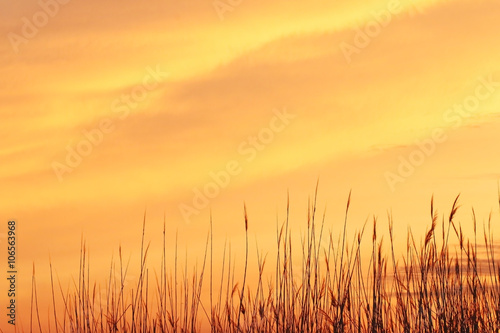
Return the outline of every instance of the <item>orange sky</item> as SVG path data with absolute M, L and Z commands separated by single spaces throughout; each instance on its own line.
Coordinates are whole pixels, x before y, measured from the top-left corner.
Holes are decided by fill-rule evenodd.
M 292 222 L 298 234 L 304 230 L 308 196 L 313 195 L 316 182 L 320 178 L 319 203 L 321 212 L 327 207 L 327 222 L 334 232 L 340 228 L 347 194 L 353 189 L 353 203 L 349 229 L 353 232 L 361 227 L 367 217 L 377 215 L 385 227 L 387 209 L 393 211 L 397 231 L 405 235 L 408 226 L 420 235 L 429 224 L 429 202 L 433 192 L 440 212 L 447 213 L 457 193 L 462 193 L 463 222 L 468 225 L 473 205 L 482 219 L 497 208 L 497 182 L 499 177 L 500 43 L 497 24 L 500 3 L 493 1 L 369 0 L 361 1 L 235 1 L 152 1 L 147 4 L 130 1 L 68 1 L 54 6 L 54 1 L 44 10 L 36 0 L 4 4 L 0 24 L 0 103 L 1 109 L 0 174 L 1 242 L 5 243 L 6 221 L 15 217 L 19 224 L 20 300 L 28 300 L 32 261 L 36 263 L 41 286 L 47 283 L 49 253 L 62 281 L 76 275 L 81 235 L 88 241 L 97 279 L 120 243 L 135 259 L 144 210 L 147 214 L 147 236 L 156 250 L 165 213 L 170 245 L 178 230 L 180 249 L 188 248 L 191 256 L 199 258 L 208 227 L 210 209 L 214 218 L 214 239 L 221 249 L 226 236 L 235 243 L 236 252 L 243 236 L 243 201 L 247 204 L 250 220 L 251 245 L 257 239 L 261 248 L 274 247 L 276 219 L 283 220 L 288 189 L 292 206 Z M 211 173 L 220 174 L 229 164 L 233 174 L 228 174 L 228 184 L 213 186 Z M 210 187 L 216 192 L 213 199 L 196 199 L 196 193 Z M 417 165 L 407 175 L 401 164 L 413 159 Z M 79 157 L 68 158 L 68 149 L 84 151 Z M 35 16 L 40 26 L 29 30 Z

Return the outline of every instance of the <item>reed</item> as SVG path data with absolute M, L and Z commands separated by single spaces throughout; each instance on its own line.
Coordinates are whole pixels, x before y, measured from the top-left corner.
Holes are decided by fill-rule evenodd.
M 73 288 L 64 292 L 59 281 L 59 291 L 55 290 L 51 263 L 50 278 L 52 294 L 49 321 L 56 332 L 200 332 L 204 326 L 213 332 L 500 332 L 500 264 L 496 258 L 496 244 L 491 225 L 491 215 L 483 227 L 482 243 L 478 241 L 477 220 L 473 209 L 472 214 L 473 235 L 470 240 L 464 235 L 461 224 L 455 218 L 459 205 L 459 196 L 452 204 L 449 214 L 439 215 L 431 198 L 429 227 L 420 243 L 415 238 L 410 228 L 407 233 L 405 253 L 395 253 L 394 219 L 388 214 L 389 251 L 383 244 L 383 240 L 379 235 L 379 221 L 374 217 L 372 223 L 371 256 L 365 261 L 361 252 L 367 222 L 351 241 L 348 237 L 347 230 L 351 193 L 347 201 L 342 230 L 338 234 L 327 230 L 326 213 L 317 218 L 317 192 L 309 204 L 306 232 L 299 243 L 293 243 L 292 231 L 289 224 L 289 202 L 284 222 L 277 224 L 276 241 L 277 251 L 273 276 L 264 274 L 267 258 L 256 244 L 256 254 L 258 279 L 253 286 L 248 283 L 247 269 L 249 261 L 248 233 L 251 223 L 244 205 L 245 258 L 241 285 L 237 280 L 230 242 L 224 243 L 219 282 L 214 281 L 212 219 L 208 230 L 202 267 L 188 276 L 187 261 L 181 268 L 178 262 L 177 239 L 174 261 L 168 262 L 166 252 L 165 220 L 163 227 L 163 250 L 159 269 L 152 280 L 147 260 L 149 247 L 145 240 L 146 216 L 143 220 L 138 281 L 132 287 L 124 286 L 130 263 L 124 264 L 120 247 L 118 261 L 119 277 L 113 274 L 116 263 L 111 261 L 109 278 L 104 291 L 106 298 L 105 302 L 95 296 L 102 292 L 95 282 L 91 284 L 89 254 L 82 239 L 79 274 Z M 50 332 L 51 327 L 42 328 L 37 297 L 35 271 L 33 266 L 30 331 Z M 209 296 L 202 295 L 205 274 L 209 274 Z M 301 257 L 299 273 L 293 263 Z

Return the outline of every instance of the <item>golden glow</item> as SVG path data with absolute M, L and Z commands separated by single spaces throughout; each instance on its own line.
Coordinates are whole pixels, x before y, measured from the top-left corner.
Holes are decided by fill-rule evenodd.
M 328 208 L 331 226 L 341 218 L 349 189 L 353 189 L 352 231 L 360 228 L 371 213 L 384 217 L 391 208 L 402 232 L 410 225 L 417 231 L 425 228 L 431 194 L 445 210 L 456 194 L 463 193 L 463 201 L 487 215 L 494 206 L 500 167 L 498 148 L 500 124 L 500 47 L 496 14 L 500 9 L 496 1 L 400 1 L 401 12 L 380 26 L 373 13 L 387 12 L 391 1 L 244 1 L 220 18 L 210 1 L 174 2 L 161 0 L 150 4 L 88 1 L 67 3 L 34 37 L 13 50 L 7 37 L 0 46 L 0 105 L 2 113 L 0 151 L 0 165 L 2 222 L 12 218 L 19 220 L 23 270 L 30 271 L 33 260 L 43 266 L 50 254 L 63 282 L 76 271 L 81 234 L 89 240 L 96 267 L 105 267 L 121 242 L 134 253 L 143 212 L 147 211 L 151 242 L 157 241 L 165 213 L 171 242 L 177 229 L 182 247 L 188 246 L 193 257 L 201 255 L 211 210 L 218 240 L 241 238 L 242 202 L 248 202 L 252 232 L 264 249 L 275 232 L 276 214 L 284 217 L 286 193 L 289 189 L 297 233 L 304 227 L 308 196 L 313 193 L 316 180 L 320 177 L 320 203 Z M 193 206 L 193 199 L 233 160 L 238 170 L 210 201 L 186 222 L 179 205 Z M 398 165 L 432 137 L 437 128 L 443 137 L 410 176 L 390 187 L 386 173 L 398 173 Z M 22 2 L 0 14 L 2 34 L 21 33 L 23 16 L 30 18 L 40 9 L 36 1 Z M 359 33 L 371 25 L 380 27 L 359 46 Z M 278 109 L 295 116 L 285 124 L 274 119 Z M 20 283 L 25 289 L 22 299 L 29 299 L 28 272 Z M 273 138 L 253 146 L 255 138 L 268 137 L 270 128 Z M 48 282 L 45 266 L 38 277 L 41 284 Z M 94 277 L 103 279 L 108 272 L 95 269 Z M 90 152 L 76 158 L 68 149 Z M 169 75 L 152 76 L 154 69 Z

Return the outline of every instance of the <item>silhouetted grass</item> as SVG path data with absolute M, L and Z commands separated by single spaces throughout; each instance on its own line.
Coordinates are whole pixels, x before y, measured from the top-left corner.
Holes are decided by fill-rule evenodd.
M 165 223 L 163 230 L 163 251 L 159 273 L 152 278 L 146 265 L 149 246 L 144 241 L 144 220 L 138 283 L 131 288 L 124 286 L 129 264 L 124 265 L 120 247 L 118 266 L 112 260 L 107 288 L 103 291 L 90 281 L 87 251 L 83 242 L 81 247 L 79 278 L 73 289 L 65 292 L 54 288 L 51 265 L 52 306 L 51 331 L 62 332 L 200 332 L 204 320 L 213 332 L 498 332 L 500 328 L 500 263 L 496 258 L 493 234 L 491 230 L 491 215 L 485 228 L 482 243 L 477 242 L 476 219 L 473 211 L 474 240 L 469 240 L 463 235 L 462 228 L 455 220 L 459 197 L 455 200 L 448 215 L 440 221 L 431 199 L 429 228 L 422 242 L 416 242 L 413 233 L 408 230 L 405 253 L 396 254 L 394 248 L 393 218 L 389 215 L 390 252 L 384 253 L 382 241 L 377 235 L 377 219 L 372 221 L 371 258 L 362 262 L 361 247 L 366 225 L 349 241 L 346 231 L 350 201 L 349 195 L 342 230 L 338 235 L 325 231 L 325 215 L 318 223 L 316 209 L 316 198 L 310 203 L 306 232 L 300 244 L 292 244 L 292 233 L 289 227 L 289 205 L 285 221 L 277 229 L 277 255 L 274 259 L 274 276 L 264 276 L 264 267 L 270 260 L 257 251 L 257 274 L 256 289 L 252 290 L 247 286 L 248 242 L 248 229 L 250 220 L 244 207 L 245 254 L 244 271 L 240 284 L 231 263 L 231 246 L 226 243 L 221 261 L 221 281 L 213 281 L 213 261 L 212 220 L 206 242 L 205 253 L 201 269 L 188 276 L 186 262 L 181 268 L 178 263 L 177 243 L 174 262 L 167 262 L 165 246 Z M 43 330 L 40 323 L 34 267 L 30 330 Z M 206 274 L 210 274 L 210 287 L 209 304 L 202 304 L 202 289 Z M 300 272 L 294 272 L 293 260 L 301 253 L 302 260 Z M 57 304 L 55 294 L 60 294 L 62 304 Z M 105 302 L 97 297 L 102 292 L 106 294 Z M 113 273 L 117 267 L 120 273 L 118 279 Z M 210 268 L 206 269 L 208 254 Z M 442 231 L 438 235 L 438 223 Z

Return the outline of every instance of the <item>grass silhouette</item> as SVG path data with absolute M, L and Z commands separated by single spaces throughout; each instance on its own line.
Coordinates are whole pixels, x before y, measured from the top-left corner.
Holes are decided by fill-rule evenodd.
M 371 243 L 371 256 L 368 263 L 361 260 L 361 245 L 366 225 L 356 234 L 352 243 L 347 239 L 346 229 L 351 198 L 350 193 L 347 202 L 343 229 L 339 235 L 324 231 L 325 216 L 318 222 L 316 211 L 316 198 L 310 202 L 306 233 L 300 245 L 292 244 L 288 203 L 286 219 L 277 231 L 276 244 L 278 248 L 273 277 L 264 276 L 264 268 L 268 260 L 257 251 L 257 266 L 258 278 L 255 291 L 246 286 L 248 257 L 248 226 L 250 222 L 244 207 L 244 225 L 246 238 L 245 266 L 242 284 L 237 283 L 231 261 L 231 247 L 225 244 L 222 261 L 221 279 L 217 284 L 213 279 L 213 253 L 212 220 L 206 242 L 202 268 L 188 277 L 187 263 L 182 267 L 178 264 L 177 243 L 172 267 L 168 266 L 166 255 L 165 222 L 163 229 L 163 251 L 159 273 L 152 278 L 146 265 L 149 247 L 144 240 L 145 220 L 143 228 L 138 282 L 132 288 L 124 286 L 129 264 L 124 265 L 120 247 L 119 256 L 119 277 L 114 276 L 112 263 L 104 301 L 97 297 L 96 283 L 90 284 L 87 252 L 84 242 L 81 248 L 79 278 L 72 291 L 63 292 L 60 284 L 55 287 L 51 267 L 52 305 L 51 332 L 203 332 L 201 322 L 205 321 L 210 332 L 498 332 L 500 328 L 500 263 L 495 257 L 495 248 L 490 219 L 484 229 L 483 242 L 477 242 L 476 218 L 473 214 L 474 240 L 468 240 L 455 220 L 459 196 L 455 199 L 449 214 L 438 223 L 439 217 L 431 199 L 430 226 L 422 242 L 418 246 L 411 231 L 407 233 L 406 253 L 396 254 L 394 248 L 393 218 L 389 216 L 390 251 L 384 253 L 381 239 L 377 238 L 377 220 L 373 219 Z M 34 267 L 33 274 L 30 329 L 48 332 L 40 323 Z M 209 273 L 209 305 L 202 302 L 202 288 Z M 293 260 L 297 258 L 295 251 L 302 256 L 301 272 L 294 272 Z M 55 294 L 59 294 L 63 304 L 57 307 Z M 328 246 L 321 245 L 326 238 Z

